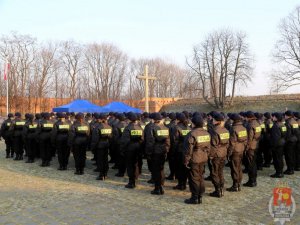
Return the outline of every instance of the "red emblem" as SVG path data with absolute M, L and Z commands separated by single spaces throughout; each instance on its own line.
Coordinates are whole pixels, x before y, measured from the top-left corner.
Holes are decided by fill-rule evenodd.
M 273 205 L 275 206 L 279 206 L 280 204 L 284 204 L 286 206 L 291 206 L 292 202 L 292 190 L 293 189 L 284 187 L 280 187 L 278 188 L 274 188 L 273 191 Z

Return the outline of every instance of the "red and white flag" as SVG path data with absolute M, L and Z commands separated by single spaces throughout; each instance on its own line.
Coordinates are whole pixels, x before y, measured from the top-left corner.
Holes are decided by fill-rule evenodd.
M 8 62 L 5 64 L 4 73 L 4 79 L 6 82 L 8 74 L 10 69 L 10 65 Z

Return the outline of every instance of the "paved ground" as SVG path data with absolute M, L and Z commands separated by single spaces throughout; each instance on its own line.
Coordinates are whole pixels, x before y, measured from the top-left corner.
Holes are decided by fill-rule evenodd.
M 87 166 L 86 174 L 82 176 L 74 176 L 72 158 L 69 171 L 57 171 L 57 157 L 49 168 L 39 168 L 40 161 L 33 164 L 26 164 L 22 161 L 14 161 L 10 159 L 5 159 L 4 146 L 1 141 L 0 148 L 0 224 L 26 224 L 30 225 L 39 224 L 79 224 L 131 224 L 210 224 L 230 225 L 239 224 L 274 224 L 273 218 L 268 213 L 268 203 L 272 195 L 272 191 L 278 180 L 270 179 L 268 175 L 272 173 L 274 169 L 266 169 L 259 174 L 258 187 L 253 189 L 244 187 L 241 193 L 231 193 L 225 192 L 225 197 L 221 199 L 212 198 L 206 194 L 201 205 L 186 205 L 182 202 L 191 195 L 187 191 L 183 192 L 173 191 L 174 182 L 166 182 L 166 194 L 162 196 L 153 196 L 149 193 L 153 188 L 145 182 L 150 177 L 145 168 L 137 190 L 124 189 L 127 179 L 114 177 L 115 170 L 110 170 L 109 179 L 104 182 L 95 181 L 96 173 L 92 172 L 93 167 L 90 159 Z M 298 208 L 291 222 L 286 224 L 300 224 L 300 171 L 296 175 L 284 178 L 293 189 L 293 196 L 298 204 Z M 226 168 L 226 186 L 231 186 L 231 181 L 228 168 Z M 212 185 L 207 181 L 207 192 L 212 191 Z

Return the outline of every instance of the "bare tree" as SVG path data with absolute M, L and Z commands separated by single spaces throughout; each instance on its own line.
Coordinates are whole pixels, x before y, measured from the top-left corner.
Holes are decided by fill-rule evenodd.
M 227 103 L 232 106 L 237 84 L 241 83 L 246 84 L 250 80 L 252 73 L 253 58 L 249 52 L 249 48 L 246 42 L 246 35 L 241 32 L 234 32 L 230 30 L 222 30 L 211 33 L 201 44 L 194 46 L 192 57 L 186 60 L 187 65 L 195 76 L 199 78 L 201 91 L 203 99 L 212 106 L 219 108 L 224 108 Z M 228 93 L 230 97 L 228 102 Z
M 274 63 L 277 67 L 271 74 L 273 79 L 277 85 L 275 86 L 276 92 L 281 90 L 285 90 L 289 88 L 300 84 L 300 5 L 296 9 L 285 18 L 280 21 L 279 28 L 280 38 L 277 42 L 273 53 L 273 57 Z

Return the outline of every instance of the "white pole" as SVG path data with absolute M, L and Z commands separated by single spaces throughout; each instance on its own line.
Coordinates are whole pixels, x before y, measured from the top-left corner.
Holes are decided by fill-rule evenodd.
M 8 97 L 9 99 L 8 92 L 9 94 L 8 89 L 8 77 L 9 69 L 8 64 L 8 60 L 6 57 L 6 68 L 5 66 L 6 70 L 6 110 L 7 114 L 5 115 L 8 115 L 9 111 L 9 101 Z
M 145 68 L 145 112 L 149 112 L 149 108 L 148 95 L 149 94 L 148 89 L 149 88 L 148 85 L 148 65 L 146 65 Z

